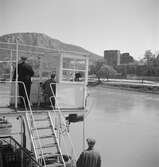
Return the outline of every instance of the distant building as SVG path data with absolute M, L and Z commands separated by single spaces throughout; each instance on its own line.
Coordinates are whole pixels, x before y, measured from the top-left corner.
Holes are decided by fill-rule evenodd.
M 120 53 L 120 51 L 118 50 L 105 50 L 104 53 L 104 58 L 107 62 L 107 64 L 113 66 L 126 65 L 134 62 L 134 60 L 132 56 L 131 57 L 129 53 Z
M 134 62 L 134 60 L 132 56 L 128 53 L 122 53 L 120 57 L 120 64 L 129 64 Z
M 120 65 L 120 51 L 118 50 L 105 50 L 104 53 L 104 58 L 107 62 L 107 64 L 113 66 Z

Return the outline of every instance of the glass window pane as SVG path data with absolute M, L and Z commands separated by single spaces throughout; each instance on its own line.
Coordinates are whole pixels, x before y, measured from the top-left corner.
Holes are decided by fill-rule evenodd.
M 62 80 L 65 81 L 73 81 L 74 77 L 74 72 L 72 71 L 67 70 L 63 70 L 63 75 Z
M 65 81 L 74 81 L 74 82 L 76 81 L 81 82 L 79 81 L 83 82 L 85 79 L 85 73 L 86 61 L 82 59 L 77 59 L 77 58 L 75 59 L 67 57 L 63 57 L 63 75 L 62 80 Z
M 85 63 L 85 60 L 76 60 L 76 70 L 85 70 L 85 65 L 86 67 Z
M 75 67 L 75 61 L 73 59 L 69 58 L 63 58 L 63 68 L 70 69 L 74 69 Z

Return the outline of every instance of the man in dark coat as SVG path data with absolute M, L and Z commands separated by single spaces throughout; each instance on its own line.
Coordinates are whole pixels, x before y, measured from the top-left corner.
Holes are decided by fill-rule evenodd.
M 75 74 L 75 81 L 80 81 L 81 74 L 78 72 L 76 73 Z
M 56 82 L 55 78 L 56 76 L 55 74 L 51 74 L 51 78 L 45 81 L 42 86 L 43 90 L 43 92 L 45 104 L 46 106 L 50 105 L 49 106 L 51 105 L 50 101 L 50 97 L 52 97 L 51 100 L 53 106 L 55 109 L 55 103 L 56 89 Z M 52 91 L 51 89 L 52 86 Z
M 88 148 L 81 153 L 77 161 L 76 166 L 79 167 L 101 167 L 101 157 L 99 153 L 100 152 L 98 152 L 94 150 L 94 146 L 96 141 L 92 138 L 88 138 L 87 140 Z
M 26 94 L 27 91 L 27 94 L 30 101 L 30 96 L 31 82 L 31 78 L 34 74 L 34 72 L 31 66 L 31 64 L 30 66 L 27 62 L 26 64 L 27 57 L 21 57 L 21 59 L 18 65 L 18 81 L 20 81 L 24 83 L 25 84 L 23 85 L 22 83 L 18 83 L 19 89 L 19 96 L 24 98 L 24 100 L 21 97 L 20 100 L 20 106 L 23 107 L 24 107 L 24 102 L 25 100 L 25 103 L 28 107 L 28 102 Z M 16 68 L 13 75 L 13 81 L 15 81 L 16 77 Z M 24 87 L 24 86 L 25 85 L 26 88 L 26 93 Z

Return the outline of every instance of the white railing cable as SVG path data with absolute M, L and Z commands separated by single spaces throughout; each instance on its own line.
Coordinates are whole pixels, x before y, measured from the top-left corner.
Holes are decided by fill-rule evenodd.
M 59 142 L 57 135 L 55 131 L 55 127 L 53 121 L 52 121 L 50 112 L 48 112 L 49 118 L 52 128 L 53 132 L 55 136 L 55 142 L 57 143 L 59 154 L 60 152 L 61 159 L 63 163 L 64 167 L 66 167 L 66 166 L 62 153 Z
M 73 150 L 73 155 L 74 153 L 75 160 L 77 160 L 77 157 L 75 152 L 75 148 L 73 144 L 72 140 L 68 132 L 67 131 L 67 126 L 65 120 L 65 118 L 61 111 L 61 110 L 57 101 L 57 99 L 55 95 L 53 90 L 52 85 L 57 84 L 55 83 L 51 83 L 50 85 L 51 91 L 53 95 L 54 96 L 50 97 L 50 99 L 51 105 L 52 103 L 51 97 L 52 98 L 56 99 L 55 100 L 55 104 L 57 105 L 57 109 L 59 113 L 61 118 L 62 118 L 64 126 L 65 128 L 66 126 L 66 133 L 69 139 L 71 146 Z M 52 108 L 54 108 L 53 105 L 52 106 Z
M 75 158 L 76 161 L 77 159 L 77 157 L 75 152 L 75 148 L 73 144 L 72 140 L 68 132 L 67 127 L 64 116 L 63 115 L 60 109 L 59 110 L 59 106 L 57 110 L 59 112 L 60 116 L 60 118 L 62 118 L 64 126 L 66 129 L 65 128 L 66 134 L 67 136 L 71 145 L 72 149 L 73 155 Z M 56 114 L 56 113 L 53 109 L 55 116 Z M 54 97 L 53 96 L 51 97 L 50 98 L 50 99 Z M 62 129 L 61 132 L 62 134 Z M 52 101 L 51 102 L 52 104 Z M 57 104 L 57 103 L 56 102 L 56 104 Z M 52 106 L 53 108 L 53 105 Z M 64 142 L 64 144 L 65 144 L 65 143 Z

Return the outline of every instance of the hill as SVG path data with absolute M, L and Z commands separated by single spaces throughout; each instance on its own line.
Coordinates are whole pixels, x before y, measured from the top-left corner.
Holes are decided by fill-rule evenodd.
M 15 33 L 11 34 L 7 34 L 2 36 L 0 36 L 0 42 L 12 42 L 14 43 L 17 38 L 19 39 L 20 43 L 30 45 L 36 46 L 49 48 L 54 49 L 66 51 L 70 51 L 81 52 L 85 54 L 89 55 L 90 62 L 93 62 L 97 60 L 97 59 L 101 59 L 102 57 L 87 50 L 79 46 L 74 45 L 65 43 L 59 40 L 55 39 L 52 38 L 47 35 L 40 33 Z

